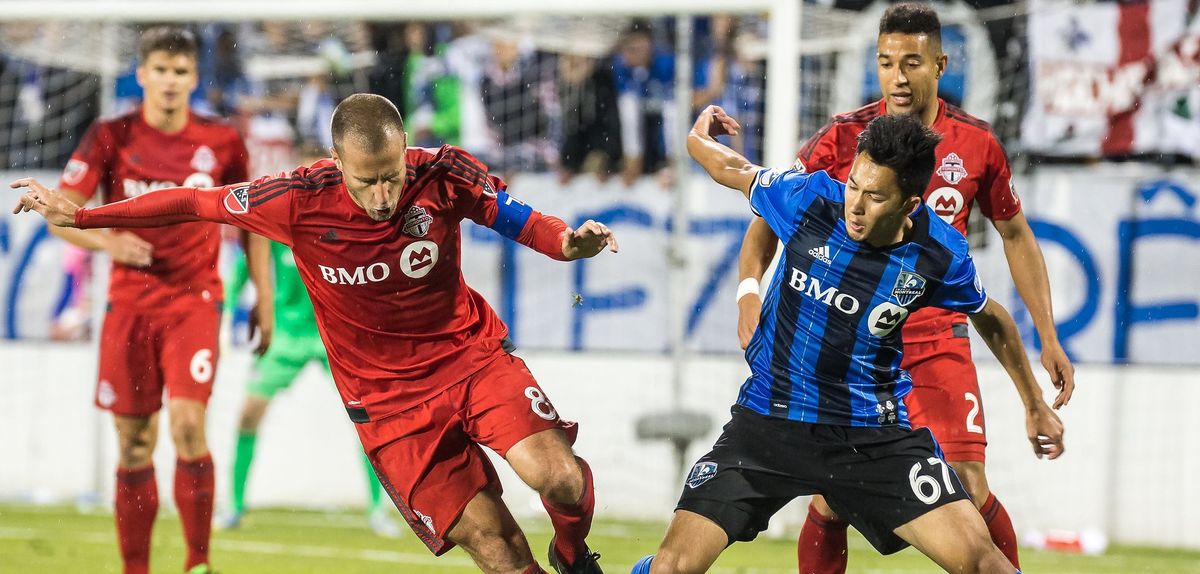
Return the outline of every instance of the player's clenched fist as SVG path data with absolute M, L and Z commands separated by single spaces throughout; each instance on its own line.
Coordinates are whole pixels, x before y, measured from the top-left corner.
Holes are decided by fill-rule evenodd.
M 618 244 L 612 231 L 604 224 L 593 220 L 589 220 L 575 230 L 568 229 L 564 236 L 562 251 L 563 255 L 569 260 L 593 257 L 602 251 L 606 245 L 615 254 L 618 250 Z
M 14 189 L 21 189 L 26 188 L 30 190 L 23 194 L 11 213 L 17 214 L 29 211 L 35 211 L 44 217 L 50 224 L 61 227 L 73 227 L 75 220 L 75 212 L 80 208 L 55 190 L 47 188 L 32 178 L 21 178 L 11 183 L 10 187 Z

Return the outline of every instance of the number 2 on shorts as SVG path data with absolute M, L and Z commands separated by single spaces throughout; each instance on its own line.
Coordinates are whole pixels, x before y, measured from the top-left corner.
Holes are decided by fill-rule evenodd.
M 524 396 L 531 400 L 531 410 L 538 416 L 546 420 L 555 420 L 558 416 L 556 411 L 542 392 L 537 387 L 531 386 L 525 389 Z
M 984 433 L 983 427 L 975 423 L 980 411 L 980 403 L 978 397 L 972 393 L 968 392 L 963 397 L 973 405 L 966 418 L 966 428 L 968 432 L 982 434 Z
M 932 466 L 941 466 L 942 484 L 934 477 L 921 474 L 921 462 L 914 463 L 909 474 L 910 485 L 914 493 L 920 501 L 928 505 L 937 501 L 941 496 L 943 483 L 949 495 L 956 492 L 950 478 L 950 469 L 941 458 L 931 457 L 926 461 Z

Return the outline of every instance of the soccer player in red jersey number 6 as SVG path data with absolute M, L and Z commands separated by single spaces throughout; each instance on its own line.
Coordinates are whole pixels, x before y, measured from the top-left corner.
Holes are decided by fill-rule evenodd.
M 205 438 L 205 412 L 216 373 L 222 290 L 217 264 L 220 246 L 220 225 L 207 222 L 189 222 L 162 228 L 113 231 L 50 228 L 55 235 L 82 248 L 107 251 L 113 262 L 105 317 L 101 334 L 95 405 L 112 412 L 119 442 L 114 519 L 125 574 L 148 572 L 151 533 L 159 504 L 152 456 L 157 440 L 159 414 L 166 389 L 171 437 L 178 457 L 174 474 L 174 495 L 188 548 L 185 571 L 209 572 L 208 559 L 215 474 Z M 179 28 L 161 27 L 147 30 L 140 39 L 136 77 L 145 94 L 140 108 L 112 119 L 98 120 L 87 132 L 61 175 L 60 192 L 73 203 L 84 204 L 104 186 L 107 202 L 154 195 L 159 189 L 180 186 L 210 187 L 246 180 L 247 153 L 241 138 L 231 125 L 190 112 L 187 98 L 197 85 L 197 43 L 191 33 Z M 255 286 L 269 290 L 269 260 L 249 261 Z
M 1040 335 L 1043 365 L 1061 394 L 1053 407 L 1065 406 L 1074 389 L 1074 370 L 1056 335 L 1046 268 L 1040 249 L 1013 190 L 1006 155 L 986 123 L 937 98 L 938 80 L 948 62 L 941 48 L 941 28 L 937 14 L 928 6 L 912 3 L 892 5 L 881 18 L 878 40 L 877 75 L 884 98 L 850 113 L 838 115 L 807 142 L 798 155 L 800 165 L 809 172 L 823 170 L 836 180 L 845 181 L 855 158 L 857 139 L 872 119 L 885 114 L 911 114 L 940 135 L 935 171 L 923 199 L 939 217 L 965 235 L 972 202 L 978 202 L 982 214 L 992 221 L 1001 236 L 1013 278 Z M 928 307 L 914 313 L 903 327 L 904 369 L 911 373 L 914 388 L 906 399 L 913 427 L 929 427 L 985 520 L 993 540 L 1015 566 L 1019 567 L 1015 532 L 1007 512 L 991 492 L 984 471 L 986 438 L 982 399 L 970 351 L 965 314 Z M 844 574 L 847 562 L 846 522 L 835 515 L 821 497 L 815 497 L 799 539 L 798 556 L 801 574 Z M 777 238 L 761 218 L 755 218 L 746 234 L 739 261 L 738 336 L 744 349 L 757 326 L 762 305 L 756 285 L 775 253 Z
M 156 226 L 197 220 L 228 223 L 290 246 L 311 300 L 341 399 L 384 486 L 417 536 L 438 556 L 460 544 L 486 573 L 541 573 L 524 536 L 502 500 L 499 479 L 481 447 L 486 446 L 505 458 L 521 479 L 539 493 L 554 527 L 548 562 L 561 573 L 601 572 L 585 542 L 594 508 L 591 471 L 571 450 L 577 426 L 564 420 L 513 349 L 507 329 L 484 299 L 465 284 L 460 265 L 460 220 L 468 218 L 555 259 L 567 261 L 618 250 L 614 236 L 604 224 L 589 220 L 574 231 L 557 218 L 541 214 L 506 193 L 506 184 L 468 153 L 453 146 L 429 149 L 407 147 L 402 120 L 394 104 L 379 96 L 358 93 L 340 103 L 332 116 L 333 156 L 286 174 L 218 188 L 175 188 L 99 208 L 81 208 L 29 178 L 13 182 L 13 188 L 29 188 L 14 212 L 35 210 L 54 225 L 71 227 Z

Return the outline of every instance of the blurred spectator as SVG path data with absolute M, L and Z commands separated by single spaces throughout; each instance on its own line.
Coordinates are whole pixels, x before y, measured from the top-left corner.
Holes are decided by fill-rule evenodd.
M 650 31 L 645 24 L 637 24 L 626 33 L 613 60 L 613 71 L 617 85 L 624 167 L 622 177 L 626 185 L 631 184 L 641 175 L 655 173 L 668 165 L 668 151 L 664 128 L 673 90 L 674 59 L 671 54 L 654 48 Z
M 549 161 L 548 122 L 545 112 L 545 102 L 553 93 L 553 85 L 544 77 L 537 54 L 528 46 L 523 46 L 500 32 L 492 39 L 492 54 L 483 71 L 480 88 L 491 131 L 499 149 L 499 154 L 490 159 L 490 165 L 498 171 L 531 170 L 545 170 Z
M 564 54 L 558 58 L 558 105 L 561 115 L 561 140 L 559 152 L 560 180 L 565 183 L 582 171 L 594 171 L 601 181 L 619 170 L 622 155 L 620 121 L 617 105 L 617 89 L 614 75 L 595 58 L 585 55 Z
M 719 15 L 710 20 L 711 35 L 707 42 L 696 42 L 703 52 L 697 66 L 696 89 L 693 95 L 693 107 L 698 110 L 709 104 L 719 105 L 736 118 L 743 127 L 737 136 L 721 138 L 723 142 L 754 162 L 762 162 L 763 117 L 765 102 L 765 42 L 750 27 L 742 28 L 733 16 Z
M 459 145 L 459 130 L 461 115 L 459 103 L 461 90 L 457 79 L 449 73 L 445 58 L 446 44 L 429 36 L 429 28 L 421 24 L 410 23 L 404 27 L 403 34 L 406 51 L 405 70 L 404 111 L 410 139 L 420 146 L 435 146 L 445 144 Z
M 63 248 L 63 265 L 67 280 L 67 286 L 50 330 L 50 339 L 58 341 L 78 341 L 89 340 L 91 336 L 91 319 L 92 315 L 90 291 L 92 272 L 92 252 L 70 244 L 65 244 Z
M 323 75 L 312 75 L 300 90 L 296 113 L 296 123 L 297 131 L 302 142 L 314 142 L 326 148 L 332 147 L 331 121 L 333 111 L 337 103 L 327 77 Z
M 212 70 L 205 70 L 201 73 L 209 76 L 209 81 L 205 83 L 207 87 L 206 94 L 209 109 L 214 113 L 228 117 L 235 113 L 240 96 L 249 91 L 237 45 L 237 36 L 232 29 L 224 28 L 216 35 L 211 52 Z
M 445 54 L 448 74 L 457 80 L 459 87 L 459 145 L 468 151 L 482 158 L 490 158 L 493 154 L 496 144 L 492 136 L 481 90 L 484 69 L 491 57 L 491 42 L 476 30 L 474 22 L 458 21 L 451 24 L 453 38 L 448 42 Z

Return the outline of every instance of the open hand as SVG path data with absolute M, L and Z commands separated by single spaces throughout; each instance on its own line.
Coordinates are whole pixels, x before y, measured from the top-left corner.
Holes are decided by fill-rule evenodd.
M 612 253 L 618 252 L 618 245 L 614 235 L 604 224 L 593 220 L 589 220 L 575 230 L 568 229 L 565 235 L 562 250 L 565 257 L 569 260 L 593 257 L 602 251 L 606 245 Z
M 80 208 L 57 191 L 46 187 L 33 178 L 21 178 L 9 184 L 12 189 L 29 189 L 22 196 L 12 212 L 14 214 L 31 211 L 35 211 L 44 217 L 49 224 L 61 227 L 74 227 L 75 212 Z

